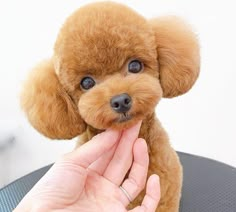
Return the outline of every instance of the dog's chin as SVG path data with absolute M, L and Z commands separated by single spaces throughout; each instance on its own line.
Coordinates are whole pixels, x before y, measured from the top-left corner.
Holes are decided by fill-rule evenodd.
M 143 119 L 138 119 L 134 117 L 133 118 L 131 117 L 121 117 L 123 118 L 119 118 L 110 125 L 110 128 L 114 130 L 124 130 L 129 128 L 136 124 L 139 121 Z
M 116 130 L 122 130 L 127 129 L 131 127 L 141 120 L 145 119 L 144 118 L 142 115 L 138 114 L 133 115 L 131 114 L 125 113 L 123 114 L 119 114 L 115 119 L 111 120 L 109 124 L 109 128 Z
M 94 123 L 90 122 L 87 119 L 86 123 L 96 129 L 101 130 L 105 130 L 109 128 L 115 130 L 119 130 L 119 131 L 130 128 L 131 127 L 137 123 L 141 120 L 145 119 L 144 118 L 143 116 L 139 114 L 135 115 L 129 114 L 119 114 L 115 117 L 114 117 L 111 119 L 99 123 L 97 122 Z

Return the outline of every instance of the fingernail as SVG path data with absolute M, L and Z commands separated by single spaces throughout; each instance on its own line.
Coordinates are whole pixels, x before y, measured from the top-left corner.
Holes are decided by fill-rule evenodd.
M 160 181 L 160 179 L 158 175 L 157 174 L 153 174 L 152 176 L 153 180 L 159 183 Z

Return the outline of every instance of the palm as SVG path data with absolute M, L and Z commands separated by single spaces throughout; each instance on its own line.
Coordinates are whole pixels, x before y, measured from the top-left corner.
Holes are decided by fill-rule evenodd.
M 75 211 L 86 211 L 90 212 L 95 211 L 120 211 L 118 212 L 126 211 L 125 206 L 121 201 L 121 195 L 120 197 L 116 194 L 120 194 L 120 189 L 110 181 L 94 172 L 90 172 L 90 173 L 86 181 L 86 183 L 84 189 L 75 205 L 73 206 L 76 210 Z M 86 208 L 87 210 L 84 209 Z

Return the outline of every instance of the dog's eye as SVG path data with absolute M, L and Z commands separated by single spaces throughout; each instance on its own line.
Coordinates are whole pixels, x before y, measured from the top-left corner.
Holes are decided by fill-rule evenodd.
M 134 60 L 130 62 L 128 66 L 128 71 L 132 73 L 137 73 L 141 71 L 143 67 L 142 61 L 141 63 L 139 60 Z
M 81 87 L 85 90 L 87 90 L 91 88 L 95 85 L 95 80 L 94 82 L 93 78 L 89 77 L 84 77 L 81 81 L 80 86 L 81 84 Z

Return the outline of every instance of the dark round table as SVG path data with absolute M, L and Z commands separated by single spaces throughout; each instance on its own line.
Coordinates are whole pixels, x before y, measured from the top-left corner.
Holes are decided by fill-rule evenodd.
M 182 196 L 180 206 L 180 212 L 236 212 L 236 168 L 227 165 L 210 159 L 205 158 L 184 153 L 178 152 L 181 161 L 183 166 L 184 174 Z M 11 212 L 25 195 L 43 175 L 47 172 L 51 165 L 50 165 L 33 172 L 13 182 L 0 190 L 0 212 Z

